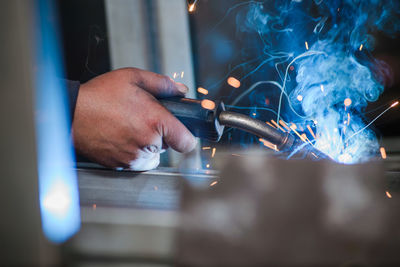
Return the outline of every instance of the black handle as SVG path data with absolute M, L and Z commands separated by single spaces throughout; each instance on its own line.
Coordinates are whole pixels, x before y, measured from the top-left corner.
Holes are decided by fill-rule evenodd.
M 209 110 L 210 106 L 207 106 L 205 109 L 202 105 L 202 100 L 193 99 L 176 97 L 172 97 L 166 98 L 159 99 L 160 103 L 166 108 L 175 116 L 191 131 L 194 136 L 204 139 L 216 142 L 218 141 L 222 135 L 225 126 L 220 125 L 218 119 L 219 113 L 225 109 L 222 102 L 215 102 L 215 107 Z

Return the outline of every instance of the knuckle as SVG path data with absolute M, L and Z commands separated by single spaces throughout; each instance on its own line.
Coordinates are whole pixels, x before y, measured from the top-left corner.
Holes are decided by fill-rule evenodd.
M 163 75 L 162 74 L 161 79 L 162 88 L 167 92 L 171 91 L 173 87 L 173 83 L 170 77 Z
M 127 80 L 130 84 L 134 85 L 139 83 L 143 80 L 140 73 L 137 68 L 130 67 L 127 67 L 116 70 L 114 71 L 117 72 L 123 80 Z
M 166 135 L 167 134 L 166 131 L 167 127 L 165 126 L 165 122 L 163 118 L 162 117 L 158 117 L 160 118 L 154 121 L 153 120 L 152 128 L 153 132 L 157 134 L 158 136 L 162 136 L 162 137 Z

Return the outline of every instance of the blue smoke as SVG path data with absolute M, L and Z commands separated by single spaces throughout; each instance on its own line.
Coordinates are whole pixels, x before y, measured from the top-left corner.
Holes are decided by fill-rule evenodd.
M 307 125 L 313 129 L 317 138 L 307 135 L 315 147 L 326 153 L 340 163 L 354 163 L 366 161 L 375 156 L 379 148 L 374 131 L 364 128 L 366 123 L 363 113 L 369 102 L 376 101 L 383 92 L 386 80 L 390 75 L 390 70 L 384 62 L 374 59 L 371 53 L 375 44 L 373 34 L 381 31 L 391 36 L 400 31 L 400 1 L 378 0 L 280 0 L 272 0 L 261 2 L 252 1 L 237 14 L 238 35 L 255 36 L 261 44 L 260 51 L 263 55 L 263 60 L 241 79 L 244 80 L 265 65 L 273 66 L 280 86 L 273 89 L 269 88 L 264 90 L 277 90 L 279 97 L 277 120 L 287 117 L 306 133 Z

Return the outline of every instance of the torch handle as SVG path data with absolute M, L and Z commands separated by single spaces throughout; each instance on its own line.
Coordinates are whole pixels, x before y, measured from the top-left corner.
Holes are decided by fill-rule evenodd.
M 169 111 L 176 117 L 191 131 L 194 136 L 211 141 L 218 142 L 223 134 L 224 126 L 220 125 L 218 118 L 219 114 L 225 109 L 222 102 L 216 103 L 214 109 L 209 109 L 203 108 L 201 104 L 201 100 L 177 97 L 171 97 L 167 98 L 163 98 L 159 99 L 160 103 Z

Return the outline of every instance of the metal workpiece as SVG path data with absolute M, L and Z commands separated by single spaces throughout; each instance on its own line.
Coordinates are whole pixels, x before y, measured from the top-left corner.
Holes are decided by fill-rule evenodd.
M 82 206 L 111 207 L 142 209 L 177 210 L 179 205 L 180 190 L 184 181 L 200 187 L 208 186 L 209 184 L 218 179 L 216 172 L 211 170 L 198 170 L 190 172 L 186 172 L 173 168 L 165 168 L 159 167 L 158 169 L 145 172 L 136 172 L 127 170 L 123 171 L 117 171 L 105 168 L 99 165 L 86 163 L 81 165 L 77 171 L 79 180 L 80 203 Z
M 325 208 L 328 215 L 339 211 L 338 218 L 349 218 L 357 221 L 333 221 L 342 234 L 365 233 L 367 238 L 370 230 L 376 233 L 386 225 L 379 226 L 379 222 L 386 221 L 387 217 L 376 217 L 376 211 L 382 211 L 382 203 L 395 204 L 400 194 L 400 172 L 386 173 L 386 182 L 382 178 L 381 162 L 351 166 L 336 164 L 328 161 L 292 160 L 281 160 L 274 158 L 271 150 L 249 150 L 243 151 L 219 151 L 215 157 L 212 167 L 222 171 L 189 169 L 161 168 L 147 172 L 117 171 L 95 164 L 79 163 L 78 168 L 82 226 L 81 231 L 65 246 L 64 254 L 75 260 L 76 266 L 92 266 L 100 260 L 107 261 L 110 265 L 143 263 L 165 266 L 176 266 L 177 260 L 193 267 L 202 259 L 210 261 L 208 266 L 223 265 L 232 254 L 232 260 L 242 255 L 255 255 L 244 265 L 239 260 L 237 266 L 249 266 L 252 260 L 268 261 L 265 256 L 273 247 L 257 246 L 258 242 L 276 243 L 279 249 L 291 257 L 296 250 L 288 251 L 302 238 L 323 243 L 326 232 L 320 234 L 322 221 L 316 221 L 316 214 L 325 214 L 321 208 Z M 395 236 L 389 236 L 382 246 L 384 250 L 400 239 Z M 392 229 L 399 223 L 393 219 L 393 225 L 386 228 L 388 232 L 398 233 Z M 237 242 L 238 253 L 233 248 L 227 239 Z M 218 239 L 215 246 L 206 242 L 211 238 Z M 385 195 L 385 189 L 394 197 L 389 200 Z M 353 228 L 361 222 L 367 222 L 359 229 Z M 332 238 L 338 233 L 334 231 L 326 236 Z M 383 212 L 382 216 L 399 213 L 395 212 Z M 359 249 L 359 240 L 351 246 Z M 195 204 L 206 209 L 194 209 Z M 294 231 L 300 227 L 304 234 Z M 371 206 L 365 205 L 364 201 L 372 202 Z M 379 227 L 371 230 L 370 225 Z M 252 266 L 266 266 L 260 263 Z M 225 231 L 233 231 L 231 236 Z M 222 264 L 211 264 L 218 261 Z M 280 266 L 276 263 L 269 266 Z M 322 264 L 313 266 L 327 266 Z M 348 205 L 351 210 L 345 209 Z
M 190 184 L 195 187 L 207 187 L 218 179 L 217 172 L 210 170 L 201 170 L 185 171 L 172 168 L 159 168 L 148 172 L 116 171 L 96 164 L 86 163 L 80 163 L 77 170 L 79 185 L 82 227 L 78 234 L 64 245 L 63 255 L 71 261 L 69 266 L 95 266 L 102 261 L 107 262 L 112 266 L 143 264 L 147 266 L 174 266 L 176 247 L 176 231 L 179 226 L 179 207 L 181 191 L 184 183 Z
M 397 229 L 400 222 L 400 217 L 398 213 L 399 204 L 394 194 L 391 200 L 385 193 L 384 171 L 382 162 L 370 162 L 366 164 L 350 165 L 337 164 L 331 161 L 285 160 L 269 157 L 262 157 L 259 152 L 244 155 L 219 158 L 221 169 L 219 182 L 210 190 L 198 189 L 188 186 L 183 187 L 181 218 L 180 227 L 178 231 L 178 263 L 182 266 L 353 266 L 400 266 L 400 256 L 398 252 L 400 245 L 400 235 Z

